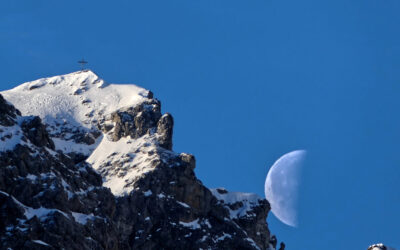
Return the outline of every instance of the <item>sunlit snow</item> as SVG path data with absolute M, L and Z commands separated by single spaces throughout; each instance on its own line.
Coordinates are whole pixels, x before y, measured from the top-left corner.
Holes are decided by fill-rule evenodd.
M 35 81 L 25 83 L 10 90 L 1 92 L 5 99 L 11 103 L 25 115 L 33 115 L 41 117 L 44 122 L 49 126 L 48 130 L 53 136 L 57 134 L 58 139 L 54 139 L 57 148 L 67 153 L 77 150 L 88 155 L 97 145 L 76 144 L 69 137 L 68 130 L 86 129 L 89 131 L 97 126 L 97 121 L 108 114 L 121 108 L 138 104 L 146 98 L 148 91 L 133 84 L 107 84 L 92 71 L 86 70 L 63 75 L 40 79 Z M 100 142 L 101 138 L 96 143 Z

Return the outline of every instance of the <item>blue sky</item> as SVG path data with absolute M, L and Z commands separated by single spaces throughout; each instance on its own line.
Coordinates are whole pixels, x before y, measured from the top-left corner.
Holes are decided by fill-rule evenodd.
M 286 226 L 270 215 L 268 220 L 271 231 L 291 249 L 365 249 L 369 244 L 382 241 L 399 248 L 400 202 L 400 118 L 398 112 L 400 105 L 400 2 L 396 0 L 311 1 L 275 0 L 223 0 L 77 1 L 19 1 L 5 0 L 0 2 L 0 56 L 1 90 L 8 89 L 26 81 L 48 76 L 68 73 L 79 69 L 76 62 L 83 57 L 89 61 L 89 67 L 107 81 L 118 83 L 134 83 L 153 91 L 163 104 L 163 111 L 172 113 L 175 119 L 174 147 L 176 151 L 193 153 L 197 158 L 196 174 L 209 188 L 222 186 L 233 191 L 255 192 L 263 196 L 264 180 L 270 166 L 283 154 L 296 149 L 307 149 L 309 153 L 301 193 L 300 228 L 294 229 Z

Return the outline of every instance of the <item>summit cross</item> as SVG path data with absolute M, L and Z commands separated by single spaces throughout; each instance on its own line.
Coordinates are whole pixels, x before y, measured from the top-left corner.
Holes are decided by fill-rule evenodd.
M 81 64 L 82 71 L 83 69 L 84 71 L 85 64 L 89 63 L 83 59 L 77 62 L 80 64 Z

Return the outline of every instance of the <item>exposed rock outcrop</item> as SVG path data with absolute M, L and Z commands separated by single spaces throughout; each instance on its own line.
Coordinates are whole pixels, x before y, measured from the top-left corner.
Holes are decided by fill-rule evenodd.
M 11 126 L 15 124 L 16 123 L 15 118 L 16 120 L 17 115 L 20 115 L 20 111 L 16 110 L 15 107 L 10 104 L 0 95 L 0 125 L 5 126 Z
M 50 138 L 47 132 L 45 127 L 42 123 L 40 117 L 34 116 L 32 117 L 28 117 L 23 120 L 21 124 L 21 127 L 25 134 L 31 142 L 35 145 L 39 147 L 47 147 L 53 150 L 55 149 L 55 147 L 54 143 Z
M 367 250 L 394 250 L 396 249 L 383 245 L 385 244 L 379 243 L 378 244 L 374 244 L 370 246 L 369 246 Z
M 173 117 L 168 113 L 167 113 L 160 118 L 157 125 L 157 132 L 159 135 L 158 139 L 161 147 L 165 148 L 169 150 L 172 150 L 172 144 L 173 126 L 174 122 L 173 121 Z
M 159 101 L 154 99 L 149 99 L 136 106 L 123 109 L 117 111 L 111 114 L 111 118 L 104 122 L 110 121 L 115 124 L 111 126 L 107 123 L 102 126 L 103 131 L 111 130 L 111 137 L 113 141 L 118 141 L 121 137 L 125 137 L 129 136 L 134 139 L 138 138 L 148 133 L 154 132 L 150 130 L 155 127 L 161 116 L 161 105 Z

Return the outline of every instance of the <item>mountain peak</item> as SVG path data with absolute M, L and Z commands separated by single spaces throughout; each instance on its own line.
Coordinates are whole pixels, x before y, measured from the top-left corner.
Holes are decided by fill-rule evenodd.
M 0 228 L 1 248 L 28 249 L 37 249 L 39 244 L 52 248 L 99 249 L 260 249 L 276 250 L 277 241 L 270 233 L 265 220 L 270 208 L 269 203 L 253 194 L 231 193 L 223 189 L 211 190 L 204 186 L 194 173 L 196 163 L 194 155 L 172 151 L 173 119 L 171 114 L 161 112 L 161 104 L 150 91 L 131 84 L 107 84 L 89 69 L 25 83 L 13 89 L 0 93 L 0 143 L 0 203 L 5 205 L 0 207 Z
M 81 70 L 83 71 L 78 71 L 66 74 L 43 78 L 22 84 L 16 87 L 14 90 L 25 91 L 29 90 L 33 90 L 41 88 L 47 85 L 54 86 L 62 84 L 72 87 L 72 88 L 77 87 L 90 86 L 90 84 L 97 84 L 97 87 L 103 87 L 104 81 L 100 78 L 93 71 L 89 70 Z
M 104 80 L 100 78 L 92 70 L 84 70 L 63 75 L 48 77 L 29 82 L 24 83 L 10 90 L 2 92 L 3 96 L 24 114 L 39 116 L 47 126 L 50 134 L 55 138 L 56 149 L 61 150 L 65 153 L 69 153 L 78 150 L 85 155 L 89 155 L 97 145 L 92 141 L 96 141 L 98 130 L 97 128 L 100 121 L 105 117 L 113 112 L 122 108 L 133 107 L 146 100 L 151 96 L 151 92 L 135 85 L 131 84 L 105 84 Z M 87 138 L 82 140 L 91 143 L 82 143 L 81 139 L 74 139 L 74 131 L 79 131 L 83 135 L 92 133 L 97 134 L 91 139 Z

